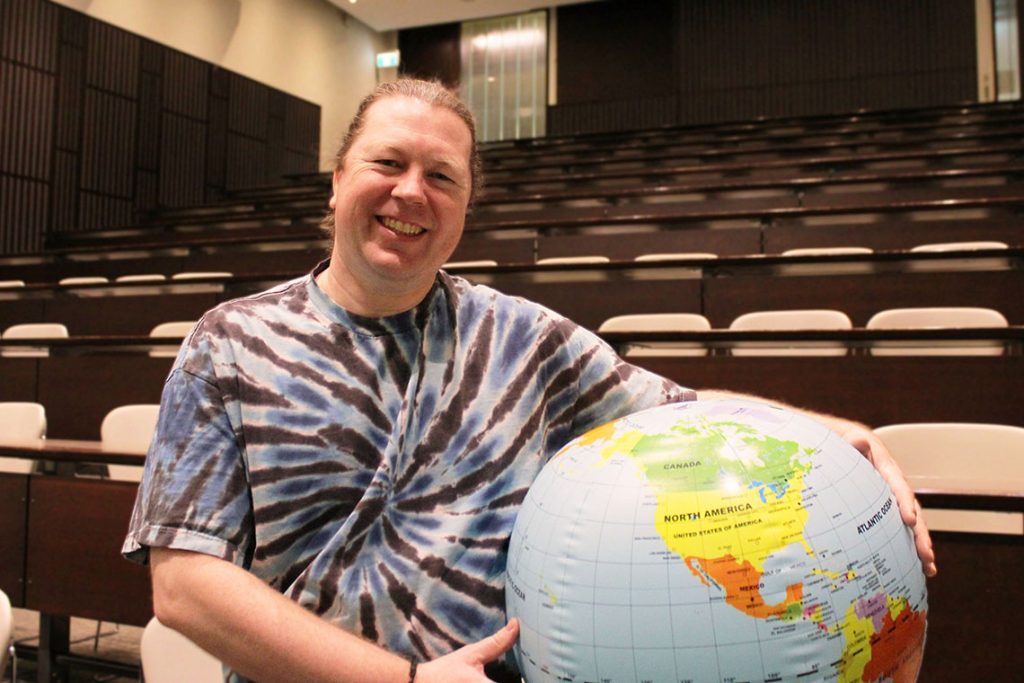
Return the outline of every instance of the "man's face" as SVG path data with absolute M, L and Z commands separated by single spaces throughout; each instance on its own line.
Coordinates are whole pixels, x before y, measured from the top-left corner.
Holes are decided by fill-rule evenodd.
M 401 294 L 422 289 L 425 295 L 441 265 L 448 260 L 462 234 L 471 191 L 470 158 L 472 140 L 467 126 L 455 113 L 406 96 L 391 96 L 376 102 L 366 111 L 363 129 L 351 146 L 340 170 L 334 173 L 331 206 L 334 210 L 336 230 L 334 257 L 342 262 L 335 272 L 343 287 L 384 294 Z

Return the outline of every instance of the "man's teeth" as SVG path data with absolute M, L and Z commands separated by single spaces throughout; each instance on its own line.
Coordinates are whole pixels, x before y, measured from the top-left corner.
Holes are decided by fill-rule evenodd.
M 386 217 L 381 219 L 384 226 L 393 231 L 405 235 L 417 235 L 425 231 L 423 227 Z

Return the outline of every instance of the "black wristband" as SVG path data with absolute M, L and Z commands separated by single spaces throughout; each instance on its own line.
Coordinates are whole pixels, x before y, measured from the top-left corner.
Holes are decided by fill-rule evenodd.
M 410 665 L 408 683 L 414 683 L 418 664 L 416 660 L 410 659 Z

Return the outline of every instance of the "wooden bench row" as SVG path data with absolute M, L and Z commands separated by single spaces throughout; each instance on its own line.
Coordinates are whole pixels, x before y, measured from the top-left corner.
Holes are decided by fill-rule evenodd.
M 601 234 L 602 248 L 574 249 L 571 253 L 603 253 L 613 258 L 631 258 L 638 253 L 657 251 L 697 251 L 724 254 L 778 253 L 793 247 L 855 245 L 884 249 L 902 249 L 926 242 L 986 239 L 1021 245 L 1019 214 L 1024 207 L 1024 190 L 1019 186 L 1000 187 L 954 188 L 947 191 L 914 190 L 901 193 L 860 193 L 822 197 L 750 199 L 591 207 L 553 212 L 511 212 L 470 222 L 452 260 L 494 258 L 502 262 L 530 262 L 542 255 L 541 244 L 555 245 L 560 238 L 575 237 L 588 241 Z M 318 227 L 307 224 L 282 228 L 279 235 L 226 231 L 175 240 L 140 240 L 131 246 L 116 248 L 96 245 L 0 259 L 6 277 L 37 281 L 73 275 L 165 272 L 169 261 L 175 270 L 228 270 L 236 273 L 294 268 L 276 264 L 298 251 L 326 254 L 328 243 Z
M 877 356 L 859 353 L 842 356 L 748 356 L 716 355 L 696 357 L 637 357 L 631 361 L 688 386 L 743 391 L 874 424 L 920 421 L 971 421 L 1024 425 L 1024 358 L 1024 328 L 1019 326 L 992 330 L 858 330 L 794 334 L 715 331 L 711 333 L 606 335 L 615 344 L 672 339 L 730 345 L 738 342 L 803 339 L 837 341 L 857 346 L 895 340 L 930 345 L 953 342 L 972 343 L 989 340 L 1005 345 L 1006 356 L 943 356 L 933 355 Z M 41 358 L 0 357 L 0 401 L 35 401 L 47 407 L 49 437 L 67 439 L 97 439 L 102 418 L 114 407 L 132 403 L 158 403 L 163 384 L 174 359 L 150 357 L 146 352 L 151 341 L 144 337 L 97 337 L 49 340 L 50 356 Z M 39 342 L 0 342 L 2 348 Z M 68 391 L 68 387 L 79 387 L 84 391 Z
M 143 626 L 152 614 L 148 570 L 124 561 L 119 554 L 135 496 L 135 484 L 61 476 L 0 474 L 0 548 L 6 561 L 0 564 L 0 586 L 16 606 L 40 611 L 40 639 L 37 651 L 37 681 L 50 681 L 69 652 L 69 615 Z M 1022 537 L 940 532 L 933 534 L 940 570 L 938 576 L 929 580 L 929 632 L 922 680 L 970 680 L 981 671 L 985 680 L 1013 680 L 1024 664 L 1024 653 L 1019 646 L 1018 611 L 1024 599 L 1024 589 L 1018 578 Z M 946 489 L 918 489 L 918 497 L 926 507 L 1024 512 L 1024 496 L 989 496 Z M 54 463 L 124 461 L 115 454 L 103 454 L 95 443 L 47 444 L 43 449 L 0 443 L 0 457 L 45 458 Z M 985 581 L 978 582 L 979 567 L 984 568 Z
M 1012 324 L 1024 324 L 1024 249 L 926 253 L 892 252 L 830 256 L 752 257 L 689 259 L 643 263 L 622 260 L 605 264 L 555 266 L 528 264 L 487 267 L 452 267 L 451 272 L 510 294 L 537 301 L 594 330 L 609 317 L 631 313 L 686 312 L 704 314 L 716 328 L 725 328 L 739 315 L 755 310 L 833 308 L 845 311 L 856 325 L 864 325 L 870 316 L 884 308 L 927 306 L 983 306 L 1000 310 Z M 258 291 L 309 271 L 316 259 L 308 258 L 301 270 L 235 277 L 204 282 L 92 285 L 72 288 L 38 285 L 0 291 L 0 330 L 17 323 L 63 322 L 74 335 L 113 334 L 147 334 L 156 324 L 172 320 L 193 320 L 219 302 Z
M 718 202 L 753 196 L 786 198 L 786 205 L 806 205 L 805 198 L 835 201 L 838 195 L 868 192 L 881 193 L 896 200 L 907 197 L 908 190 L 946 192 L 955 187 L 1019 187 L 1024 177 L 1024 162 L 1011 162 L 987 165 L 940 168 L 823 172 L 819 169 L 778 174 L 758 174 L 747 168 L 746 173 L 707 179 L 699 178 L 610 188 L 589 186 L 519 192 L 489 193 L 473 209 L 472 222 L 496 218 L 509 211 L 542 211 L 546 215 L 553 211 L 588 213 L 584 207 L 689 201 Z M 163 213 L 159 219 L 140 227 L 53 236 L 50 245 L 54 249 L 101 244 L 107 248 L 121 245 L 132 246 L 143 240 L 163 240 L 170 244 L 187 241 L 196 234 L 212 235 L 221 230 L 235 237 L 253 235 L 272 236 L 293 234 L 296 226 L 316 226 L 324 215 L 330 182 L 326 180 L 299 194 L 272 192 L 260 202 L 221 204 Z
M 603 148 L 618 148 L 649 144 L 660 144 L 682 141 L 728 140 L 738 138 L 769 140 L 788 137 L 855 133 L 883 135 L 899 134 L 904 131 L 920 131 L 968 126 L 987 126 L 1007 120 L 1016 120 L 1022 110 L 1018 101 L 988 104 L 970 104 L 884 111 L 861 111 L 815 116 L 785 117 L 700 124 L 692 124 L 623 131 L 552 136 L 539 138 L 496 141 L 481 144 L 481 153 L 488 158 L 502 158 L 551 151 Z

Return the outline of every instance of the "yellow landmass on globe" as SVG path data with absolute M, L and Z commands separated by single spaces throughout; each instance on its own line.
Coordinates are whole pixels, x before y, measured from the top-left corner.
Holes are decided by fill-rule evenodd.
M 752 617 L 789 616 L 799 618 L 803 591 L 801 583 L 787 586 L 785 599 L 778 604 L 767 604 L 761 593 L 764 564 L 770 555 L 794 543 L 800 543 L 808 555 L 814 555 L 803 533 L 809 515 L 802 503 L 804 469 L 795 467 L 782 496 L 765 498 L 762 488 L 750 488 L 737 491 L 659 492 L 655 526 L 669 549 L 684 559 L 691 572 L 707 585 L 709 578 L 721 587 L 729 604 Z

